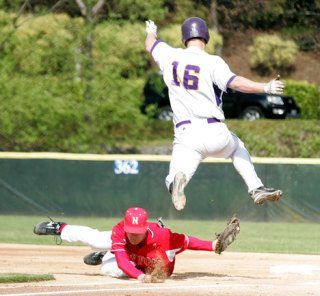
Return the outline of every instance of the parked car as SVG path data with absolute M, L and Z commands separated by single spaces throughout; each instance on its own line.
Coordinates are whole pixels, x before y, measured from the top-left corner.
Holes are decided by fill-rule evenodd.
M 297 105 L 293 97 L 285 96 L 262 94 L 247 94 L 228 89 L 226 93 L 224 93 L 222 107 L 226 118 L 237 118 L 247 120 L 254 120 L 263 118 L 274 119 L 296 118 L 300 116 L 300 109 Z M 154 104 L 156 107 L 155 117 L 161 120 L 171 120 L 173 116 L 168 95 L 168 90 L 161 77 L 159 74 L 153 74 L 147 82 L 144 90 L 145 100 L 142 106 L 142 110 L 144 113 L 150 104 Z
M 288 117 L 292 117 L 295 118 L 300 116 L 300 109 L 297 105 L 293 97 L 285 96 L 262 94 L 251 94 L 243 93 L 228 89 L 227 93 L 223 94 L 223 103 L 222 107 L 226 118 L 239 118 L 247 120 L 254 120 L 262 118 L 277 119 L 284 119 Z

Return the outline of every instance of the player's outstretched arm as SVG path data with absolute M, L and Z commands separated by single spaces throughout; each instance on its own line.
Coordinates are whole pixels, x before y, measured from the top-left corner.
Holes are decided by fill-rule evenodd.
M 203 240 L 193 236 L 188 236 L 188 242 L 187 249 L 192 250 L 210 251 L 214 251 L 215 249 L 215 241 Z
M 267 83 L 259 83 L 246 78 L 241 76 L 236 76 L 231 82 L 228 87 L 235 90 L 246 93 L 263 93 L 279 95 L 283 93 L 284 87 L 284 83 L 278 79 L 274 79 Z
M 147 22 L 146 20 L 146 32 L 147 34 L 145 42 L 146 50 L 149 52 L 151 52 L 151 50 L 154 44 L 157 40 L 157 27 L 153 21 L 152 20 L 148 20 Z

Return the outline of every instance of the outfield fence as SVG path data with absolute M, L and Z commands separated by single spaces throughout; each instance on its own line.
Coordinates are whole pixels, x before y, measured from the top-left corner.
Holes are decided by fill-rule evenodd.
M 188 199 L 186 209 L 181 212 L 175 211 L 171 203 L 171 198 L 165 187 L 164 181 L 169 169 L 170 156 L 136 155 L 105 155 L 50 153 L 19 153 L 1 152 L 0 157 L 0 214 L 55 215 L 92 216 L 120 217 L 127 207 L 138 206 L 146 208 L 152 216 L 162 216 L 168 218 L 191 219 L 224 219 L 236 212 L 243 220 L 260 221 L 288 221 L 293 222 L 320 221 L 320 159 L 253 158 L 256 171 L 266 186 L 281 188 L 284 192 L 283 198 L 278 202 L 256 206 L 248 196 L 247 188 L 230 161 L 210 158 L 201 163 L 198 170 L 186 189 Z

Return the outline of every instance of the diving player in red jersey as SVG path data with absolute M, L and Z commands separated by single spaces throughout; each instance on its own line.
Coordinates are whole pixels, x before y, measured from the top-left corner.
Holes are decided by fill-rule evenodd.
M 148 222 L 148 214 L 145 209 L 137 207 L 127 209 L 123 220 L 114 226 L 111 231 L 100 231 L 85 226 L 71 225 L 61 222 L 47 221 L 38 223 L 34 228 L 34 233 L 41 235 L 60 235 L 63 241 L 72 242 L 81 242 L 99 251 L 86 256 L 84 260 L 86 264 L 95 265 L 101 264 L 101 273 L 107 275 L 114 277 L 119 277 L 128 276 L 143 282 L 151 282 L 150 274 L 156 269 L 160 270 L 166 278 L 173 273 L 176 255 L 186 250 L 215 251 L 216 241 L 202 240 L 192 236 L 176 233 L 158 223 Z
M 131 208 L 126 211 L 125 219 L 113 227 L 111 236 L 112 244 L 112 249 L 119 267 L 124 273 L 133 278 L 137 278 L 142 282 L 145 277 L 145 273 L 154 269 L 158 264 L 162 266 L 164 272 L 170 277 L 174 269 L 175 259 L 175 255 L 181 253 L 187 249 L 194 250 L 214 251 L 215 245 L 215 241 L 211 241 L 201 240 L 197 238 L 183 234 L 173 233 L 170 229 L 160 227 L 157 223 L 147 222 L 148 216 L 147 212 L 141 208 Z

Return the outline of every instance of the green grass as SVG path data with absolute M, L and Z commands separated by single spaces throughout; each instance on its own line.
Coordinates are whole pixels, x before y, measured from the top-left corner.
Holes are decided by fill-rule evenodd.
M 297 254 L 320 254 L 320 225 L 315 223 L 277 223 L 247 222 L 241 221 L 241 231 L 235 243 L 230 246 L 228 250 L 232 251 L 249 252 L 263 252 Z M 40 236 L 33 234 L 33 228 L 36 223 L 48 219 L 43 216 L 0 216 L 0 243 L 37 244 L 42 245 L 47 244 L 52 245 L 55 243 L 52 236 Z M 200 238 L 209 240 L 215 237 L 214 233 L 218 233 L 226 226 L 226 221 L 170 220 L 165 220 L 166 225 L 175 232 L 182 233 Z M 120 220 L 120 218 L 102 218 L 80 217 L 52 217 L 57 221 L 63 221 L 69 224 L 84 225 L 103 230 L 108 230 Z M 77 244 L 62 243 L 65 245 L 81 245 Z
M 37 275 L 33 274 L 20 274 L 11 273 L 7 274 L 0 274 L 0 283 L 12 283 L 31 282 L 46 281 L 51 280 L 55 280 L 54 276 L 53 275 L 45 274 L 40 275 L 42 274 Z

